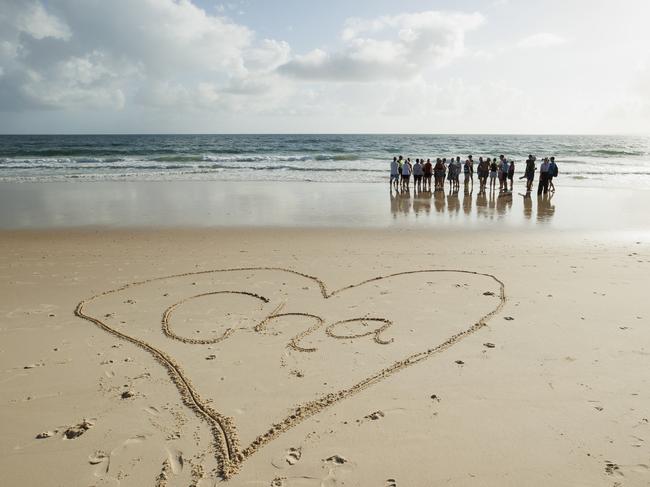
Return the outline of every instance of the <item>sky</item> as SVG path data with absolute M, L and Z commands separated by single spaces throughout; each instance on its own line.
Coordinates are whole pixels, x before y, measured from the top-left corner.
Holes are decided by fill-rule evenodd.
M 650 28 L 650 0 L 327 0 L 232 0 L 228 2 L 201 0 L 0 0 L 0 133 L 405 133 L 650 134 Z

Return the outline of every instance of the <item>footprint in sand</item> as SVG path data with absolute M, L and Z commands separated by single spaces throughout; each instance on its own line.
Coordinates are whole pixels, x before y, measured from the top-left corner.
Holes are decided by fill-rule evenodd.
M 105 452 L 101 450 L 96 451 L 88 457 L 88 461 L 90 465 L 96 466 L 95 473 L 94 472 L 95 477 L 101 477 L 108 473 L 110 465 L 110 455 Z
M 396 480 L 391 478 L 386 480 L 385 487 L 397 487 L 397 485 Z
M 285 458 L 286 462 L 290 465 L 295 465 L 300 459 L 302 454 L 301 449 L 300 447 L 294 448 L 296 447 L 292 447 L 288 449 L 287 454 Z
M 63 434 L 65 439 L 71 440 L 76 438 L 82 435 L 87 431 L 94 426 L 94 423 L 85 419 L 80 423 L 76 425 L 71 426 L 65 430 Z
M 167 460 L 173 474 L 178 475 L 183 471 L 184 461 L 182 452 L 174 448 L 167 448 L 168 458 Z
M 348 462 L 346 458 L 336 454 L 332 456 L 325 459 L 324 461 L 330 463 L 337 465 L 342 465 Z

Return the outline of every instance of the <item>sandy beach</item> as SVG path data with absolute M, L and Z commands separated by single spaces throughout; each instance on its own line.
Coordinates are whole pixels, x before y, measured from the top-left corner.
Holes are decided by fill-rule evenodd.
M 0 481 L 1 485 L 168 486 L 252 485 L 269 486 L 408 486 L 431 485 L 478 486 L 641 486 L 650 484 L 650 404 L 647 275 L 650 263 L 650 240 L 640 218 L 631 217 L 614 232 L 575 219 L 571 229 L 566 212 L 578 211 L 579 204 L 559 195 L 554 226 L 540 221 L 511 225 L 457 227 L 435 223 L 338 227 L 270 224 L 237 228 L 171 225 L 167 229 L 133 225 L 15 229 L 1 232 L 0 419 Z M 380 211 L 392 221 L 387 190 Z
M 0 487 L 650 487 L 650 28 L 650 1 L 412 1 L 125 0 L 0 0 Z

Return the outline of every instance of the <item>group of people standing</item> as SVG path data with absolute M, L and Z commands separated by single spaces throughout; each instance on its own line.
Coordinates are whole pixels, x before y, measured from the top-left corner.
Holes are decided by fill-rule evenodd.
M 459 191 L 460 175 L 464 174 L 464 185 L 473 188 L 474 180 L 474 163 L 473 156 L 469 155 L 463 164 L 459 156 L 450 158 L 437 158 L 434 164 L 430 159 L 416 159 L 414 164 L 409 157 L 404 159 L 401 155 L 393 158 L 391 164 L 390 183 L 396 190 L 409 191 L 412 176 L 414 191 L 432 191 L 432 178 L 434 182 L 434 190 L 444 190 L 446 179 L 449 183 L 449 191 Z M 503 154 L 497 158 L 479 158 L 476 169 L 480 186 L 479 192 L 485 192 L 489 182 L 489 191 L 495 191 L 498 179 L 500 192 L 512 191 L 515 171 L 515 161 L 506 159 Z M 558 168 L 554 157 L 544 159 L 540 167 L 538 194 L 556 191 L 552 181 L 558 174 Z M 520 179 L 527 179 L 527 192 L 531 192 L 536 168 L 535 164 L 536 158 L 530 154 L 527 160 L 525 173 Z
M 545 157 L 542 161 L 539 171 L 539 181 L 537 190 L 537 194 L 547 193 L 550 191 L 555 193 L 555 187 L 553 183 L 553 179 L 558 176 L 559 170 L 554 157 Z M 530 153 L 526 162 L 526 167 L 524 175 L 519 178 L 522 179 L 527 179 L 527 193 L 531 193 L 536 169 L 536 157 L 531 154 Z

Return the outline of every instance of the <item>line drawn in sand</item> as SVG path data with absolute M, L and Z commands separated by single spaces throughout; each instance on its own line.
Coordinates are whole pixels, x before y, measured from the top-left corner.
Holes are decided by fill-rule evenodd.
M 421 362 L 447 349 L 486 326 L 488 321 L 502 309 L 506 302 L 505 284 L 492 274 L 460 269 L 428 269 L 400 272 L 379 276 L 329 292 L 324 282 L 318 278 L 291 269 L 276 267 L 243 267 L 189 272 L 131 282 L 117 288 L 100 293 L 79 302 L 74 312 L 76 316 L 90 322 L 116 337 L 131 343 L 150 353 L 165 369 L 178 390 L 184 404 L 209 425 L 214 441 L 219 475 L 226 480 L 234 476 L 245 461 L 261 448 L 288 430 L 332 405 L 360 392 L 405 369 Z M 452 273 L 479 276 L 490 279 L 499 286 L 499 302 L 492 310 L 464 329 L 448 337 L 437 345 L 409 355 L 373 373 L 349 387 L 325 394 L 314 400 L 305 402 L 293 408 L 288 415 L 257 437 L 246 447 L 241 446 L 233 419 L 214 409 L 198 392 L 181 366 L 170 355 L 147 342 L 111 326 L 101 319 L 85 312 L 86 306 L 97 299 L 149 283 L 175 278 L 245 271 L 272 271 L 290 274 L 310 280 L 318 285 L 322 298 L 327 300 L 348 290 L 395 277 L 419 274 Z M 379 336 L 393 324 L 389 319 L 365 316 L 339 321 L 326 327 L 325 333 L 332 338 L 347 339 L 372 335 L 377 344 L 388 344 L 393 340 L 384 340 Z M 203 340 L 184 337 L 175 333 L 170 324 L 170 318 L 177 307 L 190 300 L 209 295 L 234 294 L 250 297 L 263 303 L 268 303 L 268 298 L 251 292 L 226 290 L 199 294 L 184 299 L 168 307 L 163 313 L 161 321 L 163 334 L 169 338 L 191 344 L 209 344 L 221 342 L 229 337 L 234 331 L 231 327 L 219 337 Z M 315 324 L 292 338 L 286 346 L 300 352 L 312 352 L 316 349 L 299 346 L 300 341 L 324 325 L 324 320 L 317 315 L 306 313 L 280 313 L 282 304 L 253 328 L 258 332 L 264 331 L 271 321 L 286 316 L 301 316 L 314 320 Z M 380 327 L 365 333 L 344 335 L 335 332 L 335 327 L 356 321 L 366 325 L 368 321 L 381 323 Z

